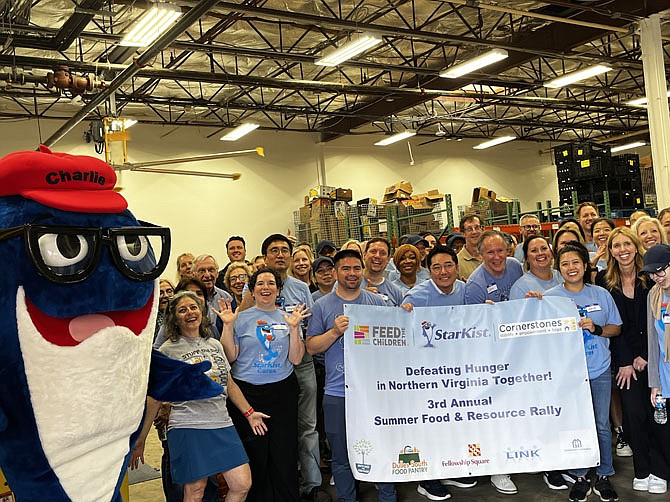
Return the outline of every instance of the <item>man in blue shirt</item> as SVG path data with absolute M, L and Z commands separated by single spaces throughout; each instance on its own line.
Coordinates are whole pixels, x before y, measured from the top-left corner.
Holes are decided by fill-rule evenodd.
M 427 264 L 431 279 L 417 285 L 408 292 L 402 303 L 404 309 L 409 310 L 405 305 L 410 305 L 418 307 L 431 306 L 441 306 L 464 305 L 465 284 L 459 280 L 458 261 L 456 253 L 451 249 L 438 245 L 428 253 Z
M 522 266 L 516 259 L 507 257 L 507 251 L 505 241 L 502 233 L 496 230 L 488 230 L 481 234 L 477 246 L 478 251 L 482 258 L 482 263 L 468 278 L 465 288 L 465 304 L 479 304 L 489 300 L 493 302 L 508 301 L 511 287 L 523 274 Z
M 364 276 L 361 288 L 380 295 L 387 306 L 398 306 L 402 301 L 402 293 L 400 289 L 384 278 L 384 272 L 391 259 L 390 252 L 391 246 L 388 240 L 381 238 L 373 238 L 368 241 L 365 250 L 363 258 L 365 263 Z
M 385 305 L 380 296 L 360 288 L 363 277 L 363 261 L 358 251 L 346 249 L 338 252 L 334 258 L 338 288 L 317 301 L 312 310 L 312 316 L 309 321 L 306 343 L 307 351 L 312 354 L 325 352 L 326 376 L 325 392 L 323 405 L 326 431 L 332 451 L 332 469 L 338 501 L 343 502 L 356 502 L 355 482 L 348 459 L 346 440 L 344 350 L 344 336 L 349 324 L 349 318 L 343 314 L 344 304 Z M 397 497 L 394 485 L 387 483 L 377 483 L 379 502 L 397 502 Z
M 523 274 L 522 266 L 516 259 L 507 257 L 507 249 L 503 234 L 496 230 L 487 230 L 480 235 L 477 245 L 478 251 L 482 258 L 482 262 L 469 277 L 465 286 L 465 304 L 479 304 L 489 302 L 499 302 L 509 300 L 510 291 L 512 286 Z M 491 483 L 498 492 L 505 494 L 515 494 L 518 490 L 508 474 L 491 475 Z

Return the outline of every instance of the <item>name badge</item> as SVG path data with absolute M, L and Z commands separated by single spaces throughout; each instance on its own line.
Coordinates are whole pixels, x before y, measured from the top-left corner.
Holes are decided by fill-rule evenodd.
M 665 324 L 670 324 L 670 314 L 668 313 L 664 313 L 662 316 L 662 322 Z
M 295 305 L 284 305 L 284 311 L 289 314 L 291 314 L 295 309 Z
M 284 331 L 288 329 L 288 326 L 285 324 L 272 324 L 272 329 L 275 330 L 282 330 Z
M 487 287 L 487 293 L 492 293 L 498 290 L 497 284 L 495 282 Z
M 597 305 L 593 305 L 587 306 L 585 308 L 586 312 L 590 312 L 601 311 L 601 306 L 596 304 Z

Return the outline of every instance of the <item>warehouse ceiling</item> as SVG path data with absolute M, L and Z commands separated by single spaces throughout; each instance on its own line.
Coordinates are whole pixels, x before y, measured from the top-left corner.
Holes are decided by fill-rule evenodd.
M 174 29 L 143 51 L 118 45 L 124 33 L 149 5 L 143 0 L 0 0 L 0 122 L 31 118 L 66 120 L 63 134 L 79 122 L 112 115 L 134 118 L 142 123 L 207 128 L 210 136 L 220 136 L 225 129 L 247 121 L 259 123 L 262 129 L 316 132 L 324 142 L 343 136 L 417 129 L 420 143 L 458 138 L 487 138 L 508 134 L 536 141 L 609 140 L 648 133 L 647 110 L 624 103 L 645 94 L 637 20 L 657 12 L 670 16 L 669 0 L 520 1 L 466 0 L 245 0 L 241 1 L 173 0 L 185 14 Z M 362 31 L 381 35 L 383 43 L 336 67 L 318 66 L 314 61 Z M 508 59 L 460 78 L 449 80 L 438 75 L 445 68 L 494 48 L 507 50 Z M 599 63 L 610 65 L 614 70 L 563 89 L 548 89 L 541 84 L 555 76 Z M 662 21 L 666 74 L 670 74 L 670 23 Z

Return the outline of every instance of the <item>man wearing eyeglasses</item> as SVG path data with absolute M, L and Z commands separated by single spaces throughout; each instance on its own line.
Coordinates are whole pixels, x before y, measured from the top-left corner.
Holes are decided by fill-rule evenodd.
M 459 268 L 460 276 L 465 282 L 469 277 L 480 264 L 482 260 L 477 247 L 478 240 L 483 230 L 483 225 L 479 216 L 471 214 L 465 214 L 461 219 L 459 223 L 460 232 L 465 235 L 465 245 L 458 254 Z
M 515 250 L 514 257 L 516 259 L 522 264 L 524 259 L 522 242 L 530 235 L 539 234 L 541 231 L 541 227 L 540 222 L 536 215 L 532 214 L 525 214 L 520 218 L 519 225 L 520 232 L 522 239 L 518 244 Z
M 316 501 L 330 500 L 329 495 L 321 489 L 322 478 L 320 468 L 320 458 L 318 434 L 316 430 L 317 416 L 316 410 L 317 392 L 316 376 L 312 356 L 306 352 L 303 361 L 294 368 L 299 386 L 298 409 L 298 453 L 301 470 L 301 493 L 304 499 Z M 288 275 L 293 244 L 287 236 L 280 234 L 272 234 L 263 241 L 260 252 L 264 257 L 266 266 L 277 272 L 281 277 L 283 284 L 278 300 L 278 307 L 290 315 L 297 304 L 304 304 L 311 308 L 314 303 L 307 284 Z M 253 305 L 253 299 L 246 285 L 244 298 L 239 309 L 243 310 Z
M 407 293 L 403 300 L 401 307 L 407 311 L 412 311 L 414 307 L 465 305 L 465 284 L 458 279 L 459 275 L 458 258 L 455 252 L 451 249 L 438 244 L 428 253 L 426 261 L 430 275 L 430 279 L 418 284 Z M 475 477 L 421 481 L 417 487 L 418 493 L 431 500 L 446 500 L 452 496 L 447 486 L 456 486 L 462 488 L 472 488 L 478 483 Z

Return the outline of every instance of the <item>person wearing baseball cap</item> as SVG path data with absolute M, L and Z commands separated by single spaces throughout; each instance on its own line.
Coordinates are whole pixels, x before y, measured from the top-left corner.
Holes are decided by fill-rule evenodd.
M 644 256 L 644 265 L 641 270 L 646 273 L 655 284 L 650 291 L 648 297 L 647 320 L 648 346 L 648 378 L 652 406 L 657 407 L 657 400 L 670 398 L 670 312 L 668 312 L 668 303 L 670 299 L 670 246 L 663 244 L 658 244 L 651 247 Z M 658 446 L 661 450 L 661 454 L 665 459 L 670 458 L 670 424 L 666 423 L 656 428 L 659 432 L 663 431 L 663 438 L 657 441 Z M 665 493 L 667 489 L 667 480 L 654 476 L 658 481 L 659 486 L 655 493 Z
M 333 241 L 327 240 L 322 240 L 317 243 L 316 252 L 317 256 L 326 256 L 333 257 L 337 251 L 337 248 Z
M 324 296 L 332 291 L 335 282 L 334 265 L 332 258 L 325 256 L 320 256 L 311 264 L 318 290 L 312 293 L 312 297 L 314 301 Z

